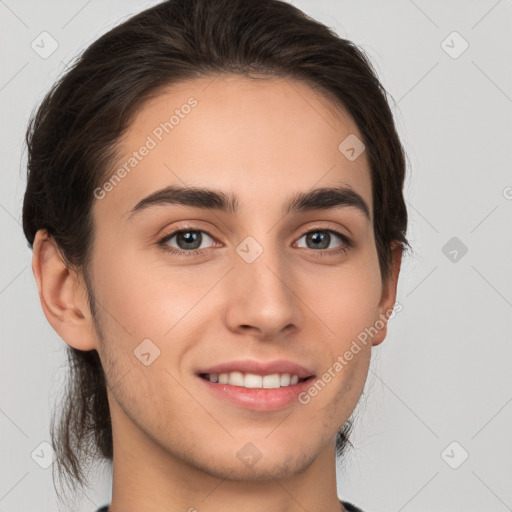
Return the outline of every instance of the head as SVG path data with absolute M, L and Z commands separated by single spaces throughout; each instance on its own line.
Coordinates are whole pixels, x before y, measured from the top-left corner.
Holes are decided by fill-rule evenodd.
M 27 129 L 28 179 L 23 208 L 23 229 L 34 252 L 34 269 L 46 318 L 67 344 L 70 367 L 68 387 L 51 431 L 60 475 L 80 484 L 85 483 L 85 463 L 96 457 L 113 459 L 113 424 L 121 437 L 128 422 L 163 451 L 218 476 L 231 474 L 239 447 L 249 440 L 264 454 L 255 468 L 236 467 L 237 479 L 263 479 L 269 473 L 285 476 L 306 466 L 332 441 L 340 457 L 349 443 L 350 417 L 362 393 L 372 349 L 386 338 L 386 322 L 367 341 L 325 388 L 298 405 L 287 421 L 280 410 L 262 414 L 206 401 L 196 372 L 212 364 L 246 358 L 265 360 L 284 358 L 307 364 L 318 379 L 348 350 L 360 334 L 388 314 L 394 305 L 398 274 L 406 240 L 407 214 L 402 192 L 405 174 L 405 159 L 385 93 L 368 59 L 357 47 L 287 3 L 276 0 L 170 0 L 142 12 L 103 35 L 84 52 L 45 97 Z M 316 190 L 343 188 L 342 206 L 332 210 L 317 205 L 340 202 L 340 194 Z M 150 353 L 151 365 L 142 364 L 139 347 Z M 165 201 L 182 186 L 177 205 Z M 297 195 L 314 191 L 318 194 L 300 202 Z M 191 247 L 195 257 L 184 254 L 190 241 L 201 242 Z M 242 258 L 241 243 L 246 249 L 254 258 Z M 209 209 L 191 205 L 200 198 Z

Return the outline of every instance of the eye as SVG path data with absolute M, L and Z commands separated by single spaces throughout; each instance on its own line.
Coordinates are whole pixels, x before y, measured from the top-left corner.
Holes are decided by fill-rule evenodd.
M 308 231 L 301 238 L 306 238 L 306 248 L 320 249 L 322 252 L 326 252 L 332 254 L 336 254 L 342 252 L 346 252 L 352 245 L 351 240 L 344 234 L 334 230 L 326 229 L 316 229 Z M 338 238 L 342 242 L 338 246 L 328 251 L 330 245 L 333 240 L 333 234 L 335 239 Z M 300 245 L 299 245 L 299 247 L 305 247 Z
M 188 229 L 181 229 L 172 232 L 161 239 L 158 243 L 162 248 L 164 250 L 176 254 L 191 256 L 197 254 L 204 249 L 201 245 L 204 241 L 208 242 L 208 239 L 213 242 L 213 238 L 204 230 Z M 170 242 L 174 239 L 178 247 L 174 247 Z
M 207 232 L 201 229 L 181 228 L 166 235 L 156 243 L 165 251 L 181 256 L 199 256 L 206 250 L 210 249 L 212 245 L 205 247 L 201 247 L 202 244 L 214 241 L 213 237 Z M 334 230 L 318 228 L 304 233 L 300 239 L 305 238 L 307 244 L 305 248 L 312 249 L 316 256 L 331 255 L 347 252 L 353 245 L 352 241 L 344 234 Z M 336 247 L 329 249 L 329 245 L 337 239 L 342 242 Z M 303 245 L 297 245 L 297 247 L 304 247 Z

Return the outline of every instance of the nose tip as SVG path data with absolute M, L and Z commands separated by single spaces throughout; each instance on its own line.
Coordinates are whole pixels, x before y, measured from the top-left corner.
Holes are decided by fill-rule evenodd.
M 260 256 L 257 260 L 250 264 L 242 261 L 233 277 L 236 283 L 229 291 L 230 295 L 226 319 L 230 328 L 246 334 L 252 332 L 259 340 L 269 340 L 285 332 L 289 332 L 300 324 L 300 314 L 296 298 L 290 287 L 285 280 L 290 278 L 283 271 L 279 274 L 271 268 L 270 262 L 275 260 L 277 268 L 283 268 L 279 264 L 279 255 L 274 260 L 268 251 L 264 257 Z

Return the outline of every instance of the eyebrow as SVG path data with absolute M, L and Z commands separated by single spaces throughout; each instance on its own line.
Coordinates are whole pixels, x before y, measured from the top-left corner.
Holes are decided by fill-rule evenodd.
M 153 206 L 174 204 L 214 210 L 234 214 L 239 213 L 239 199 L 237 195 L 217 190 L 199 187 L 174 186 L 174 185 L 157 191 L 140 200 L 131 210 L 129 216 Z M 342 207 L 354 207 L 366 216 L 370 221 L 370 211 L 367 204 L 360 194 L 348 187 L 342 186 L 331 188 L 319 188 L 296 194 L 283 206 L 283 215 L 298 212 L 305 212 L 313 210 L 323 210 L 336 209 Z

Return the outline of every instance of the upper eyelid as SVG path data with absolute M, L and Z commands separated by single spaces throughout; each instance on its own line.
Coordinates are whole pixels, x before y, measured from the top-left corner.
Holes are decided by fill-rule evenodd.
M 211 234 L 207 229 L 201 228 L 198 226 L 183 226 L 185 227 L 180 227 L 170 230 L 169 234 L 160 237 L 158 244 L 169 240 L 181 232 L 193 231 L 204 232 L 211 238 L 215 241 L 217 241 L 217 237 Z M 342 239 L 343 243 L 352 243 L 352 238 L 346 234 L 337 229 L 331 227 L 325 226 L 320 226 L 316 225 L 318 226 L 313 226 L 301 232 L 299 239 L 311 232 L 318 231 L 326 231 L 331 232 L 338 236 Z M 195 251 L 199 251 L 203 249 L 195 249 Z

